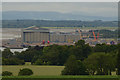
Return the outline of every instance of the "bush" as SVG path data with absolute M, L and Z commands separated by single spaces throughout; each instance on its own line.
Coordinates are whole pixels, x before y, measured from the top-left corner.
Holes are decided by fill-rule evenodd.
M 2 72 L 2 76 L 12 76 L 13 75 L 12 72 L 7 71 L 3 71 L 5 72 Z
M 34 64 L 37 65 L 50 65 L 53 64 L 49 61 L 46 61 L 46 62 L 41 59 L 37 59 Z
M 32 70 L 28 68 L 23 68 L 25 69 L 20 69 L 20 73 L 19 71 L 18 76 L 26 76 L 34 74 L 33 73 L 33 71 Z

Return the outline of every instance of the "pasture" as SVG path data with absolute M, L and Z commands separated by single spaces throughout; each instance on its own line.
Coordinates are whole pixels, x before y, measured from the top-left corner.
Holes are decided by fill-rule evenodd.
M 120 76 L 114 75 L 100 75 L 102 76 L 97 75 L 91 76 L 92 75 L 88 75 L 72 76 L 73 75 L 64 76 L 60 75 L 62 70 L 64 69 L 64 66 L 46 66 L 30 65 L 8 65 L 10 66 L 6 65 L 8 66 L 2 66 L 2 71 L 9 71 L 13 73 L 13 76 L 4 76 L 3 75 L 2 80 L 120 80 Z M 23 68 L 28 68 L 33 69 L 31 70 L 35 73 L 31 76 L 18 76 L 18 73 L 20 69 L 21 69 Z
M 30 65 L 8 65 L 10 66 L 6 65 L 8 66 L 2 66 L 2 71 L 9 71 L 13 73 L 13 76 L 17 76 L 20 69 L 25 68 L 30 68 L 33 72 L 34 73 L 33 76 L 40 76 L 49 75 L 50 76 L 55 75 L 56 76 L 61 74 L 61 72 L 64 68 L 64 66 L 44 66 Z

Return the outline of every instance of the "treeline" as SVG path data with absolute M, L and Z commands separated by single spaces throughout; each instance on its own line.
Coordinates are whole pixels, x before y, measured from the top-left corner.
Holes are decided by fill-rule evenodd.
M 2 23 L 2 27 L 5 28 L 24 28 L 35 25 L 38 27 L 118 27 L 118 22 L 116 21 L 103 21 L 99 20 L 93 21 L 85 21 L 71 20 L 63 20 L 59 21 L 45 20 L 3 20 Z
M 95 34 L 97 34 L 99 32 L 100 35 L 98 35 L 102 38 L 118 38 L 118 32 L 119 34 L 118 30 L 111 31 L 111 30 L 102 29 L 100 30 L 94 30 Z M 88 33 L 86 34 L 90 35 L 90 37 L 93 37 L 93 35 L 92 30 L 88 31 L 92 33 Z
M 120 50 L 120 45 L 114 45 L 98 44 L 94 47 L 89 46 L 89 44 L 85 44 L 85 42 L 84 40 L 80 40 L 74 45 L 68 45 L 70 46 L 64 45 L 52 45 L 44 47 L 37 46 L 33 47 L 29 47 L 26 51 L 22 51 L 21 53 L 19 52 L 15 52 L 14 54 L 8 49 L 4 49 L 6 50 L 2 51 L 2 57 L 3 55 L 2 64 L 5 65 L 22 65 L 26 63 L 24 62 L 31 62 L 32 65 L 50 65 L 65 66 L 65 68 L 62 72 L 61 74 L 66 75 L 89 75 L 87 74 L 94 75 L 111 75 L 111 72 L 114 71 L 116 72 L 116 74 L 120 73 L 120 69 L 118 65 L 120 65 L 120 53 L 119 48 Z
M 100 37 L 105 38 L 118 38 L 118 30 L 113 31 L 109 30 L 101 29 L 103 30 L 95 30 L 96 35 L 99 31 Z M 91 35 L 93 36 L 92 32 Z

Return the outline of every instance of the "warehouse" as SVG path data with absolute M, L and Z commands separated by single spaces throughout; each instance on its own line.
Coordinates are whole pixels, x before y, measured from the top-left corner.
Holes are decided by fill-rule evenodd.
M 29 43 L 40 43 L 44 40 L 46 43 L 48 41 L 58 43 L 62 43 L 75 42 L 79 40 L 80 40 L 80 36 L 77 32 L 77 34 L 65 33 L 58 32 L 60 33 L 54 32 L 50 32 L 50 30 L 49 29 L 41 28 L 33 26 L 32 27 L 28 27 L 28 28 L 22 30 L 22 42 Z
M 29 27 L 22 30 L 22 42 L 31 43 L 37 43 L 43 41 L 43 40 L 48 41 L 49 41 L 49 37 L 50 39 L 49 35 L 50 37 L 49 29 L 41 28 L 33 26 L 31 27 Z
M 52 34 L 50 32 L 50 41 L 53 42 L 61 42 L 62 43 L 67 42 L 71 43 L 69 42 L 76 42 L 81 39 L 80 38 L 79 34 L 54 34 L 56 33 Z

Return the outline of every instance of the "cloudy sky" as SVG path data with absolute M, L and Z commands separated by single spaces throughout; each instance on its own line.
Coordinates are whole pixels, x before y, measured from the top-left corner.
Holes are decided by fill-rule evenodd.
M 99 16 L 97 15 L 101 16 L 112 17 L 117 17 L 118 13 L 118 3 L 116 2 L 3 2 L 2 7 L 2 11 L 45 11 L 49 12 L 47 11 L 53 12 L 51 11 L 65 13 L 78 14 L 92 16 Z

